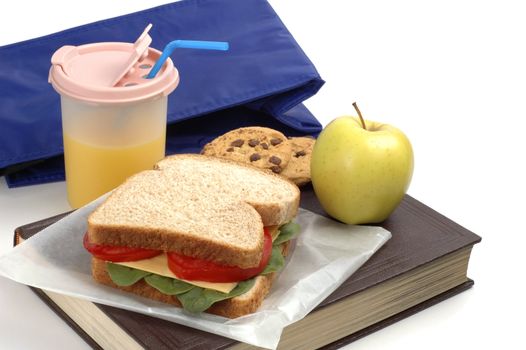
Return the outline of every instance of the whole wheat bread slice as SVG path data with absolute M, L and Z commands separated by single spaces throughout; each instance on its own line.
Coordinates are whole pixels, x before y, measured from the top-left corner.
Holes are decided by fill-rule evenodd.
M 172 174 L 195 172 L 194 177 L 198 178 L 207 187 L 211 184 L 219 184 L 213 187 L 213 194 L 221 198 L 229 198 L 238 202 L 243 201 L 254 207 L 261 217 L 264 226 L 279 225 L 289 221 L 296 216 L 299 205 L 300 191 L 294 183 L 276 174 L 269 170 L 263 169 L 226 159 L 193 154 L 167 157 L 156 164 L 156 169 L 162 170 Z
M 157 249 L 176 252 L 189 256 L 244 268 L 257 266 L 261 258 L 263 242 L 262 226 L 278 225 L 289 221 L 296 215 L 299 204 L 299 190 L 296 185 L 273 173 L 236 162 L 200 155 L 177 155 L 166 158 L 158 163 L 155 170 L 145 171 L 131 177 L 114 191 L 88 218 L 88 233 L 90 241 L 96 244 Z

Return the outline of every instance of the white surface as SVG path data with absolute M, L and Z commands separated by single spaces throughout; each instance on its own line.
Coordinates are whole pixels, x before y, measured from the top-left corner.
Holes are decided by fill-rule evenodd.
M 525 140 L 524 136 L 526 63 L 524 10 L 520 1 L 461 1 L 445 0 L 437 2 L 405 1 L 273 1 L 272 5 L 328 83 L 306 104 L 324 125 L 337 116 L 352 112 L 352 102 L 357 100 L 365 117 L 390 123 L 405 131 L 412 142 L 415 152 L 415 171 L 409 193 L 484 238 L 473 252 L 468 274 L 476 283 L 472 289 L 352 344 L 348 348 L 353 350 L 377 348 L 401 349 L 488 348 L 519 348 L 525 345 L 520 322 L 510 320 L 525 313 L 523 270 L 523 254 L 526 232 L 523 221 L 526 195 L 524 162 Z M 8 2 L 0 14 L 0 45 L 46 34 L 70 27 L 160 4 L 165 1 L 104 1 L 92 0 L 84 2 Z M 86 344 L 25 287 L 0 278 L 0 348 L 51 349 L 61 344 L 71 349 L 88 348 Z M 10 249 L 13 227 L 67 210 L 64 184 L 60 183 L 7 190 L 2 178 L 0 184 L 0 253 Z

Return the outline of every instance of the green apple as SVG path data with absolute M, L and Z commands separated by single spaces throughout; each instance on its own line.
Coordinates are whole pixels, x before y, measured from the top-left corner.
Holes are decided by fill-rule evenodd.
M 409 186 L 412 177 L 414 161 L 411 143 L 402 131 L 392 126 L 372 121 L 365 121 L 361 118 L 347 116 L 336 118 L 323 129 L 314 146 L 311 162 L 311 178 L 316 195 L 325 211 L 331 216 L 345 223 L 352 224 L 379 223 L 383 221 L 391 214 L 401 201 Z

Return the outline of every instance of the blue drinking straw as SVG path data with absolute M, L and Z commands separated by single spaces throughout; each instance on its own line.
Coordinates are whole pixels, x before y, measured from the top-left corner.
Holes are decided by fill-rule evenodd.
M 216 50 L 227 51 L 229 48 L 229 42 L 207 41 L 181 40 L 174 40 L 166 45 L 160 57 L 155 64 L 146 77 L 148 79 L 154 78 L 164 63 L 167 59 L 173 52 L 177 48 L 201 49 L 208 50 Z

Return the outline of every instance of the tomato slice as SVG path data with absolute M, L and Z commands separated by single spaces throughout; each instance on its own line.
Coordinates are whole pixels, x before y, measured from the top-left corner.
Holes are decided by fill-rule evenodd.
M 116 262 L 135 261 L 150 258 L 159 255 L 163 251 L 143 248 L 135 248 L 116 246 L 112 246 L 100 245 L 89 242 L 87 231 L 83 239 L 83 244 L 86 250 L 88 250 L 94 257 L 107 261 Z
M 179 278 L 187 280 L 193 280 L 213 282 L 238 282 L 256 276 L 264 270 L 270 258 L 272 250 L 272 239 L 270 233 L 264 227 L 264 240 L 263 255 L 259 265 L 257 267 L 244 269 L 239 267 L 233 266 L 222 265 L 209 261 L 186 256 L 173 252 L 168 252 L 168 265 L 171 271 Z

